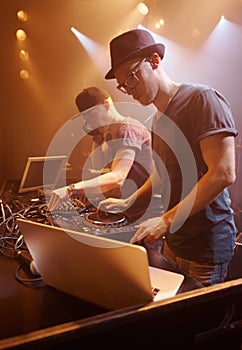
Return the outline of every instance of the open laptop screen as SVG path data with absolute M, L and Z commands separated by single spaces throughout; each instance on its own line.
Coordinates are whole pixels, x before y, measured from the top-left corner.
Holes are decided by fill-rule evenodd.
M 20 184 L 18 192 L 21 193 L 37 190 L 43 187 L 43 185 L 48 188 L 54 188 L 58 180 L 60 173 L 64 169 L 65 165 L 66 156 L 50 156 L 46 157 L 44 156 L 42 157 L 28 157 L 28 158 L 23 174 Z M 43 177 L 45 173 L 45 178 Z

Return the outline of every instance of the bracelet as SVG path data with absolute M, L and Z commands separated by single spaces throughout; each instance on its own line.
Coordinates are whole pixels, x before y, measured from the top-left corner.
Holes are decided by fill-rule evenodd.
M 76 192 L 75 184 L 70 184 L 67 190 L 68 192 L 69 197 L 76 197 L 77 195 L 77 190 Z

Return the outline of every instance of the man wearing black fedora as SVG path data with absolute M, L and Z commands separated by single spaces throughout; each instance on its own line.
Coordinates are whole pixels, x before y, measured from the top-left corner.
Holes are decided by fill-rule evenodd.
M 226 276 L 228 265 L 234 253 L 236 230 L 228 189 L 229 185 L 235 181 L 235 165 L 234 142 L 237 132 L 229 103 L 218 91 L 205 85 L 175 82 L 165 72 L 162 61 L 165 51 L 165 46 L 161 43 L 157 43 L 148 31 L 141 29 L 134 29 L 115 37 L 110 43 L 111 68 L 104 77 L 108 79 L 117 79 L 117 88 L 122 92 L 127 94 L 144 106 L 152 104 L 157 108 L 157 115 L 153 118 L 152 131 L 152 141 L 155 158 L 156 169 L 146 183 L 132 195 L 125 199 L 119 200 L 111 198 L 100 202 L 99 209 L 110 210 L 114 207 L 125 210 L 135 198 L 142 201 L 150 187 L 161 184 L 163 201 L 165 205 L 165 211 L 163 215 L 151 218 L 138 225 L 136 233 L 131 239 L 131 243 L 153 243 L 158 240 L 164 240 L 163 255 L 206 286 L 223 282 Z

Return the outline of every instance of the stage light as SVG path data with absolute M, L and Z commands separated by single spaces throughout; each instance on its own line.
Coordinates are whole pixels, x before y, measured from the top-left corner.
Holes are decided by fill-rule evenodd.
M 19 53 L 19 55 L 20 59 L 24 60 L 28 60 L 29 58 L 29 52 L 23 49 L 21 49 Z
M 17 13 L 17 18 L 21 21 L 26 22 L 28 20 L 28 16 L 26 12 L 22 10 L 19 10 Z
M 71 27 L 71 30 L 83 47 L 86 51 L 89 56 L 95 64 L 95 65 L 99 70 L 102 73 L 108 69 L 107 64 L 108 66 L 107 58 L 106 60 L 107 54 L 106 48 L 103 47 L 99 44 L 88 37 L 81 33 L 73 27 Z
M 160 29 L 163 25 L 164 27 L 165 21 L 164 19 L 160 19 L 159 21 L 155 23 L 155 28 L 158 29 Z
M 19 28 L 16 32 L 16 38 L 21 41 L 24 41 L 25 40 L 27 36 L 24 30 L 20 29 Z
M 29 78 L 29 71 L 25 69 L 21 69 L 19 73 L 20 77 L 20 78 L 25 80 Z
M 148 7 L 145 3 L 141 2 L 142 3 L 139 3 L 137 7 L 138 7 L 139 12 L 144 15 L 147 15 L 149 11 Z

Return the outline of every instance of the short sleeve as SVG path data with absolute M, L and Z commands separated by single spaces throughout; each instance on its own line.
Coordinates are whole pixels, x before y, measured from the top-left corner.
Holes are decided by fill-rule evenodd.
M 195 134 L 198 141 L 208 136 L 219 133 L 225 132 L 231 135 L 236 136 L 238 133 L 235 126 L 234 120 L 230 106 L 227 100 L 219 93 L 215 90 L 211 89 L 207 89 L 202 91 L 195 97 L 192 104 L 193 112 L 191 115 L 193 116 L 193 130 Z

